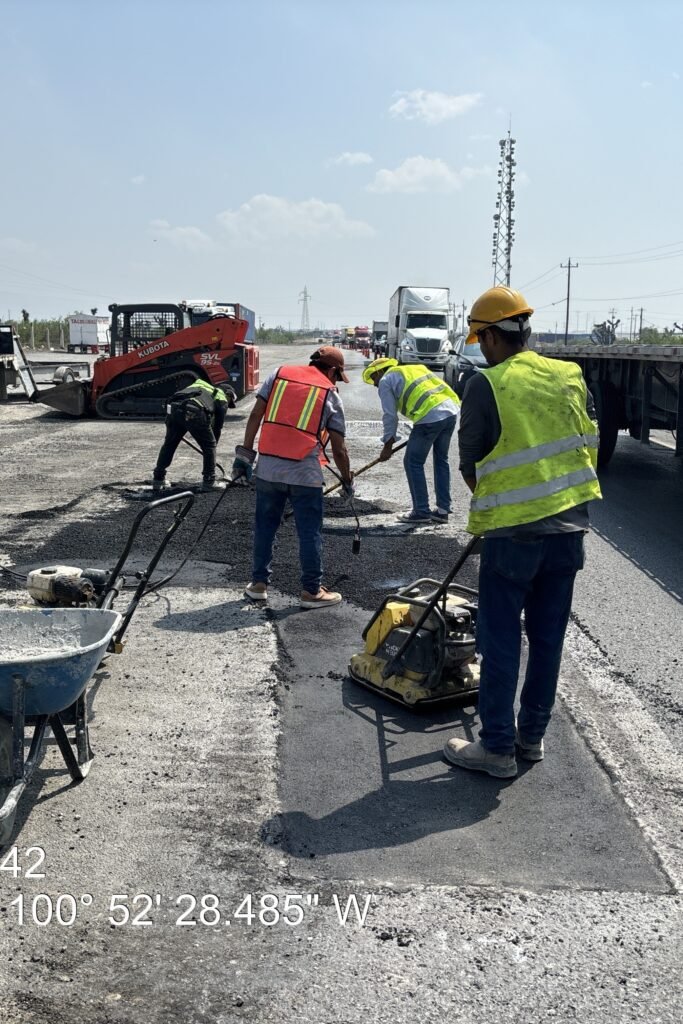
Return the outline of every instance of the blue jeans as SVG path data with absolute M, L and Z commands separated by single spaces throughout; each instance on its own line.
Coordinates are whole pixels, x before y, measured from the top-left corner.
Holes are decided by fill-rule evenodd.
M 322 539 L 323 505 L 322 488 L 275 483 L 256 479 L 256 500 L 252 581 L 268 583 L 271 576 L 274 540 L 281 522 L 287 500 L 291 503 L 299 541 L 299 553 L 301 568 L 301 581 L 303 589 L 313 595 L 318 593 L 323 575 L 322 556 Z
M 477 648 L 482 658 L 479 703 L 481 744 L 489 751 L 500 754 L 514 753 L 515 735 L 514 703 L 519 677 L 521 641 L 521 613 L 525 612 L 525 630 L 528 641 L 528 662 L 520 700 L 518 723 L 519 733 L 528 743 L 540 742 L 546 730 L 555 699 L 565 633 L 570 613 L 575 575 L 584 565 L 584 532 L 576 532 L 545 535 L 528 541 L 505 538 L 484 538 L 481 557 L 479 579 L 479 608 L 477 622 Z
M 430 513 L 429 498 L 424 467 L 429 451 L 433 448 L 434 481 L 437 505 L 440 510 L 450 513 L 451 509 L 450 484 L 450 470 L 448 458 L 450 442 L 457 422 L 457 416 L 453 415 L 428 424 L 418 423 L 414 426 L 407 444 L 404 457 L 404 466 L 412 499 L 413 511 L 426 515 Z

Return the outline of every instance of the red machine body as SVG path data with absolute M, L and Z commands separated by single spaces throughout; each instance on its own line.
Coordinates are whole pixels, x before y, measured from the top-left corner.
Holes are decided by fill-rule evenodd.
M 67 382 L 38 393 L 37 400 L 75 416 L 94 414 L 106 418 L 163 418 L 169 396 L 200 378 L 216 385 L 224 385 L 233 402 L 255 389 L 259 382 L 259 354 L 257 346 L 243 343 L 248 327 L 247 321 L 229 316 L 217 316 L 197 326 L 190 326 L 187 311 L 180 306 L 169 304 L 111 305 L 111 354 L 95 361 L 92 379 Z

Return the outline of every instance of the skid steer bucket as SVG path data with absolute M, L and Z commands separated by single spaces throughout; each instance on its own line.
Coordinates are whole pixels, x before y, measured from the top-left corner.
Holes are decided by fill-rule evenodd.
M 37 390 L 33 397 L 33 401 L 47 405 L 59 411 L 75 417 L 82 417 L 86 415 L 88 410 L 88 403 L 89 383 L 81 380 L 58 384 L 45 390 Z

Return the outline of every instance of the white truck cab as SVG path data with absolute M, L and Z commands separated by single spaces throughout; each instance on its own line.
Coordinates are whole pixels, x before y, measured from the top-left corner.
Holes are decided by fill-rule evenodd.
M 441 287 L 399 286 L 390 301 L 387 342 L 388 346 L 387 354 L 402 364 L 421 364 L 431 368 L 442 369 L 452 350 L 449 328 L 449 289 Z

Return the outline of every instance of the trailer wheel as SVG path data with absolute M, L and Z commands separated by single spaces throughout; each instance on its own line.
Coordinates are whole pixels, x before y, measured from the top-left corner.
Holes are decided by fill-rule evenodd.
M 2 806 L 12 788 L 13 770 L 12 756 L 13 738 L 12 727 L 8 720 L 0 716 L 0 806 Z M 9 843 L 13 832 L 16 814 L 16 806 L 14 811 L 0 823 L 0 848 Z
M 607 466 L 615 450 L 619 428 L 619 405 L 617 393 L 610 384 L 595 382 L 590 385 L 590 390 L 594 400 L 595 410 L 599 431 L 598 466 L 603 467 Z

